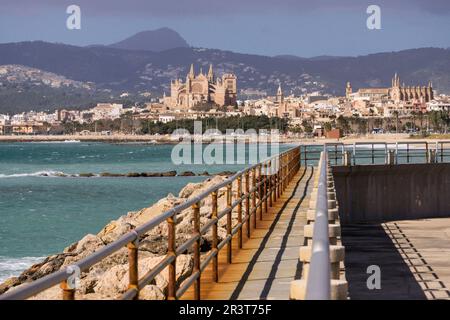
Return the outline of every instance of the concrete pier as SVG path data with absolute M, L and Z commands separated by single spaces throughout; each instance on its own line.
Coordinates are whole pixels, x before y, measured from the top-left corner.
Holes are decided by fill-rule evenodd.
M 450 299 L 450 218 L 397 221 L 375 224 L 351 224 L 342 227 L 342 241 L 346 249 L 345 263 L 350 299 L 362 299 L 366 300 L 383 299 L 423 300 L 428 299 Z M 366 269 L 373 264 L 380 268 L 380 280 L 381 288 L 370 290 L 367 285 L 367 280 L 370 275 Z

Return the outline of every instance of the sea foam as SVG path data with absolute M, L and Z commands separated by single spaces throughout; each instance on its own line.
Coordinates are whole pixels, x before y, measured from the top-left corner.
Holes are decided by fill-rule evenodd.
M 18 276 L 22 272 L 36 263 L 43 261 L 44 257 L 24 257 L 16 258 L 10 257 L 0 256 L 0 284 L 8 278 L 14 276 Z

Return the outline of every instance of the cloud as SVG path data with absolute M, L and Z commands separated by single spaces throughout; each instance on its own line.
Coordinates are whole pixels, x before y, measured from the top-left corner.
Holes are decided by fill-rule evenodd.
M 376 4 L 385 10 L 394 10 L 398 12 L 414 10 L 418 12 L 424 12 L 443 15 L 450 13 L 450 1 L 446 0 L 328 0 L 208 0 L 97 0 L 20 0 L 2 0 L 2 6 L 5 12 L 11 11 L 16 12 L 32 12 L 37 10 L 58 9 L 63 9 L 72 3 L 80 6 L 85 13 L 99 15 L 130 15 L 154 17 L 167 17 L 212 16 L 220 16 L 239 13 L 274 13 L 279 12 L 299 14 L 308 12 L 312 10 L 364 10 L 368 5 Z

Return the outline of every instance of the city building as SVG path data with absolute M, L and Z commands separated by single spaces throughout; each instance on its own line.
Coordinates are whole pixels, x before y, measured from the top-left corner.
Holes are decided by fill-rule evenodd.
M 199 75 L 195 75 L 194 66 L 191 65 L 190 71 L 186 77 L 186 81 L 184 83 L 181 79 L 177 79 L 171 82 L 171 89 L 169 97 L 164 97 L 164 103 L 172 109 L 182 109 L 187 110 L 192 108 L 199 104 L 208 103 L 212 103 L 221 106 L 235 105 L 237 98 L 237 77 L 233 74 L 228 73 L 224 74 L 220 77 L 215 76 L 212 65 L 210 65 L 208 73 L 205 75 L 201 69 Z
M 400 84 L 400 78 L 396 73 L 392 80 L 392 84 L 390 88 L 361 88 L 354 94 L 350 81 L 346 84 L 346 97 L 353 100 L 364 99 L 373 101 L 390 100 L 396 103 L 405 102 L 412 102 L 417 101 L 428 102 L 434 99 L 434 94 L 431 80 L 428 84 L 428 86 L 405 86 L 404 84 Z

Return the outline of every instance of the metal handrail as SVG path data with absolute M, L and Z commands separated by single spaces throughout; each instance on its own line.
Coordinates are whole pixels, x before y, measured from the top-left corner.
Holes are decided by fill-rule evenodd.
M 372 164 L 379 163 L 380 159 L 387 159 L 387 155 L 389 151 L 394 150 L 395 154 L 396 163 L 399 163 L 399 159 L 405 159 L 407 163 L 413 163 L 419 157 L 427 162 L 430 160 L 429 155 L 429 150 L 436 150 L 436 156 L 440 163 L 450 162 L 448 158 L 450 155 L 450 140 L 444 141 L 439 140 L 431 142 L 425 141 L 403 141 L 393 142 L 371 141 L 358 142 L 345 144 L 345 142 L 341 142 L 327 143 L 327 151 L 329 160 L 332 161 L 331 165 L 339 165 L 338 161 L 346 150 L 351 150 L 353 163 L 356 164 L 358 159 L 371 159 Z M 301 146 L 301 160 L 304 165 L 311 164 L 311 161 L 316 162 L 320 160 L 319 154 L 322 152 L 322 145 L 310 144 Z M 413 146 L 419 146 L 419 148 L 413 148 Z M 370 148 L 361 148 L 366 146 Z M 406 147 L 405 149 L 400 147 Z
M 231 215 L 235 207 L 239 207 L 239 230 L 247 223 L 247 235 L 251 233 L 251 215 L 256 225 L 256 214 L 262 219 L 262 213 L 267 211 L 281 194 L 300 167 L 300 147 L 298 146 L 277 155 L 272 156 L 261 162 L 243 169 L 222 182 L 211 187 L 202 193 L 163 213 L 125 234 L 115 241 L 96 251 L 92 254 L 58 271 L 18 288 L 14 288 L 0 296 L 0 300 L 26 299 L 60 283 L 63 291 L 63 299 L 70 300 L 75 299 L 75 289 L 70 287 L 67 281 L 75 267 L 82 271 L 86 271 L 95 264 L 124 247 L 128 246 L 129 273 L 130 277 L 128 290 L 123 294 L 122 299 L 137 299 L 140 289 L 149 284 L 164 268 L 169 267 L 168 299 L 175 299 L 179 297 L 194 283 L 195 298 L 200 300 L 200 277 L 203 270 L 206 266 L 204 262 L 200 264 L 200 237 L 212 228 L 213 236 L 213 246 L 209 260 L 213 262 L 213 277 L 218 281 L 218 251 L 227 245 L 227 262 L 231 264 L 231 242 L 236 230 L 232 230 Z M 139 238 L 163 222 L 168 222 L 168 252 L 158 264 L 140 280 L 138 276 L 138 252 Z M 189 208 L 193 209 L 194 233 L 193 237 L 176 247 L 175 241 L 176 235 L 176 218 L 177 214 Z M 175 271 L 176 267 L 176 257 L 184 252 L 194 245 L 194 268 L 190 277 L 184 281 L 182 288 L 177 288 Z M 200 202 L 209 196 L 213 198 L 212 217 L 213 222 L 200 228 Z M 219 218 L 227 216 L 227 237 L 218 244 L 217 238 L 217 226 Z M 227 208 L 223 210 L 218 211 L 217 194 L 222 188 L 226 188 Z M 232 202 L 232 184 L 237 181 L 241 184 L 236 201 Z M 246 187 L 243 193 L 241 179 L 246 176 Z M 242 244 L 242 233 L 239 232 L 239 243 Z M 249 186 L 250 172 L 252 176 L 252 187 Z M 242 215 L 245 211 L 246 217 L 242 221 Z M 241 208 L 244 201 L 246 208 Z M 260 200 L 256 203 L 257 195 Z
M 329 300 L 331 296 L 330 254 L 329 249 L 330 244 L 329 240 L 328 219 L 328 206 L 327 183 L 327 173 L 328 161 L 327 152 L 322 152 L 319 167 L 319 176 L 316 209 L 312 245 L 311 261 L 309 268 L 309 273 L 306 286 L 306 300 Z

